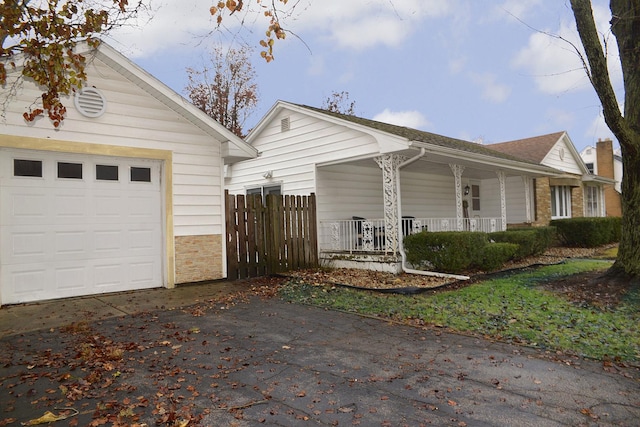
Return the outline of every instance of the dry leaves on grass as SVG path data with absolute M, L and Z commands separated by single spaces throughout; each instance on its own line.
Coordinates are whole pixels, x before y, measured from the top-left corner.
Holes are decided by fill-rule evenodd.
M 456 279 L 403 273 L 397 274 L 367 270 L 341 268 L 329 270 L 316 270 L 312 269 L 288 272 L 287 276 L 300 278 L 310 284 L 338 284 L 371 289 L 389 289 L 414 287 L 419 288 L 436 288 L 459 281 Z M 600 252 L 603 248 L 575 248 L 555 247 L 549 249 L 543 255 L 528 257 L 518 261 L 505 264 L 501 270 L 508 270 L 541 264 L 555 264 L 569 258 L 577 258 L 590 257 Z M 480 275 L 487 272 L 476 271 L 467 273 L 471 277 Z

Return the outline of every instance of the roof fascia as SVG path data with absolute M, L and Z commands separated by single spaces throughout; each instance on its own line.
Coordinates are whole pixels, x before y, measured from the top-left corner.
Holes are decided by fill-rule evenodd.
M 425 148 L 427 154 L 431 153 L 450 157 L 454 160 L 461 160 L 472 163 L 477 163 L 490 166 L 495 166 L 497 170 L 504 169 L 516 170 L 524 173 L 548 176 L 554 176 L 563 172 L 553 168 L 532 163 L 520 162 L 497 157 L 489 156 L 482 154 L 468 152 L 451 148 L 433 145 L 419 141 L 412 141 L 412 147 Z

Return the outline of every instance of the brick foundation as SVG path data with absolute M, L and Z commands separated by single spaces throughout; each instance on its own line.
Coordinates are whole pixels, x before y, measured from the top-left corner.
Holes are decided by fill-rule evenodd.
M 218 235 L 199 235 L 197 236 L 179 236 L 175 237 L 175 262 L 176 276 L 175 280 L 176 284 L 219 279 L 223 278 L 222 236 Z

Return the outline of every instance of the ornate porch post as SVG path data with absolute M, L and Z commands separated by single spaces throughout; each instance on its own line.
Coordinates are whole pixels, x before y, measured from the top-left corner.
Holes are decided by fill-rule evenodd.
M 531 178 L 526 175 L 521 176 L 524 185 L 525 203 L 525 207 L 526 223 L 532 223 L 531 204 Z
M 455 164 L 449 164 L 450 167 L 454 175 L 455 183 L 456 207 L 456 215 L 457 231 L 464 231 L 463 205 L 462 184 L 462 174 L 465 168 L 464 166 Z
M 504 171 L 496 171 L 498 178 L 500 190 L 501 217 L 502 226 L 501 231 L 505 231 L 507 227 L 506 210 L 506 175 Z
M 399 248 L 398 241 L 399 236 L 398 227 L 399 222 L 398 217 L 398 196 L 397 179 L 399 171 L 398 166 L 407 159 L 406 157 L 393 154 L 385 154 L 374 159 L 382 171 L 383 179 L 384 216 L 385 228 L 384 232 L 385 240 L 385 251 L 397 252 Z

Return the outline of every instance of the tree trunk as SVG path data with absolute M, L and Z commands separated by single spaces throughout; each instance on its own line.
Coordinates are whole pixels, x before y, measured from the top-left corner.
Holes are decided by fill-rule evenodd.
M 602 104 L 605 121 L 620 143 L 623 160 L 622 201 L 622 234 L 617 258 L 610 273 L 632 277 L 640 277 L 640 0 L 611 0 L 610 5 L 612 13 L 611 28 L 617 39 L 624 81 L 625 101 L 625 115 L 621 114 L 608 72 L 605 54 L 595 24 L 590 0 L 570 0 L 577 27 L 588 61 L 587 71 L 593 86 Z

